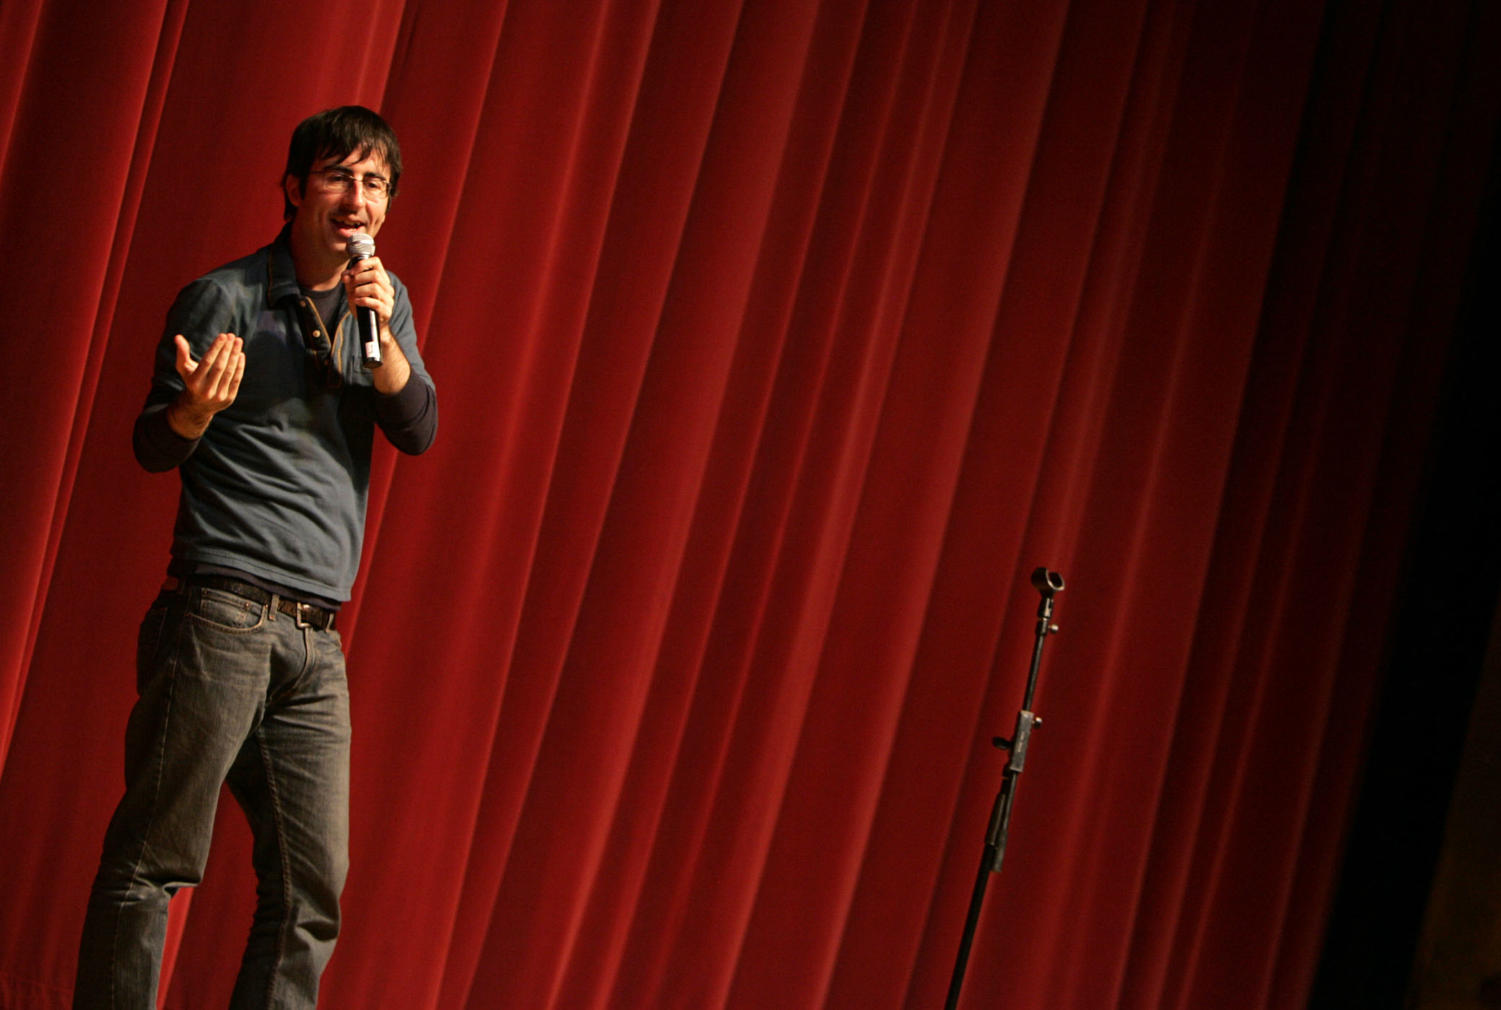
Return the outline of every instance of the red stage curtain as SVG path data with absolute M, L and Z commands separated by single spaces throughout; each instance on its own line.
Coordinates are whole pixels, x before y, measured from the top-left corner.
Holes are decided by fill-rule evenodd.
M 0 8 L 0 332 L 7 369 L 0 567 L 0 1008 L 65 1007 L 87 888 L 119 779 L 136 625 L 164 569 L 177 480 L 139 471 L 128 446 L 165 307 L 183 282 L 273 236 L 286 138 L 303 115 L 346 101 L 379 107 L 401 136 L 408 171 L 380 242 L 382 258 L 408 282 L 442 411 L 438 444 L 418 460 L 379 451 L 363 573 L 345 623 L 356 721 L 353 858 L 344 935 L 325 979 L 325 1005 L 343 1008 L 915 1008 L 942 1005 L 1003 760 L 988 740 L 1009 730 L 1021 700 L 1037 600 L 1026 574 L 1041 563 L 1065 573 L 1036 707 L 1047 723 L 1034 737 L 1003 872 L 992 880 L 967 977 L 965 1007 L 1288 1008 L 1304 1001 L 1317 960 L 1498 110 L 1498 11 L 1486 3 L 1108 0 L 517 0 L 477 3 L 7 0 Z M 251 907 L 247 831 L 226 802 L 207 882 L 174 910 L 183 932 L 164 1003 L 185 1010 L 224 1003 Z

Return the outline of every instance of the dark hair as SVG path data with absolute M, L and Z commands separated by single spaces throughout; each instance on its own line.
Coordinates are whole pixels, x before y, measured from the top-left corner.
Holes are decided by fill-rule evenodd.
M 322 111 L 303 120 L 293 131 L 283 178 L 284 219 L 290 220 L 295 214 L 295 207 L 285 195 L 284 181 L 287 176 L 294 176 L 304 190 L 314 162 L 330 157 L 340 162 L 357 150 L 362 158 L 376 154 L 386 162 L 390 176 L 390 197 L 395 198 L 402 169 L 402 161 L 398 142 L 390 126 L 376 112 L 361 106 L 344 106 Z

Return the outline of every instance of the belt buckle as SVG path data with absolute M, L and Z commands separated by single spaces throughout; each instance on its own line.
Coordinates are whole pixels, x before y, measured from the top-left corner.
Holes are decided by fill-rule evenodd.
M 305 609 L 312 610 L 311 605 L 299 601 L 293 603 L 293 615 L 295 624 L 299 629 L 312 628 L 316 630 L 316 626 L 305 619 L 304 614 Z

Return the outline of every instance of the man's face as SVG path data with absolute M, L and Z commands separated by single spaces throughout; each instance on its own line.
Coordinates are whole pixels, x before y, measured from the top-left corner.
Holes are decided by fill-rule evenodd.
M 316 257 L 327 269 L 340 268 L 348 258 L 347 245 L 350 235 L 361 230 L 373 238 L 383 224 L 389 204 L 389 171 L 384 159 L 375 153 L 362 158 L 358 150 L 343 159 L 325 158 L 316 160 L 303 186 L 290 174 L 284 183 L 288 198 L 296 209 L 292 221 L 293 243 L 305 256 Z

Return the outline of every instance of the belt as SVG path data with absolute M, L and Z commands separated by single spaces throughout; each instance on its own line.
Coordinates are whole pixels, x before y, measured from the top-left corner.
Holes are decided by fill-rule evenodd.
M 164 588 L 171 590 L 186 587 L 214 588 L 237 595 L 263 606 L 273 606 L 277 610 L 293 617 L 299 627 L 309 626 L 319 630 L 327 630 L 333 628 L 338 611 L 282 597 L 253 584 L 227 576 L 208 574 L 190 576 L 184 581 L 169 577 Z

